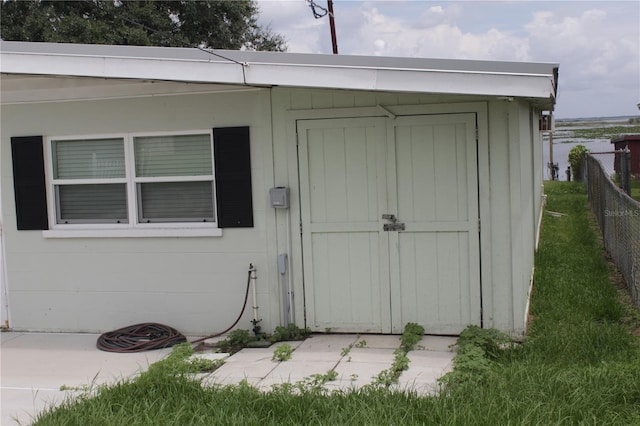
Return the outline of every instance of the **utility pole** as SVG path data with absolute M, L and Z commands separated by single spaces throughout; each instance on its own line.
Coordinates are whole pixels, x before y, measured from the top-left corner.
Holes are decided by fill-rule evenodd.
M 550 111 L 548 115 L 541 115 L 541 121 L 540 130 L 544 135 L 545 133 L 548 135 L 549 145 L 549 161 L 547 165 L 550 175 L 551 180 L 555 180 L 558 179 L 558 171 L 554 162 L 553 149 L 553 113 Z
M 553 132 L 551 124 L 552 122 L 551 113 L 549 116 L 549 129 L 548 127 L 549 133 L 548 132 L 549 138 L 549 166 L 551 175 L 551 179 L 554 180 L 556 179 L 554 168 L 555 168 L 553 156 Z
M 306 0 L 313 13 L 314 19 L 319 19 L 329 14 L 329 20 L 331 37 L 333 54 L 338 54 L 338 49 L 336 32 L 335 25 L 335 20 L 333 8 L 333 0 L 327 0 L 327 8 L 317 5 L 314 0 Z
M 338 54 L 338 50 L 337 39 L 336 35 L 335 24 L 333 8 L 333 0 L 327 0 L 328 5 L 328 9 L 330 29 L 331 35 L 333 54 Z

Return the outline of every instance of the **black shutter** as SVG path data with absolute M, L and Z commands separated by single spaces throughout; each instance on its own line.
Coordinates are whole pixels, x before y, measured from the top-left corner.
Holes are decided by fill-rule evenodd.
M 11 143 L 15 200 L 16 208 L 17 230 L 44 230 L 48 229 L 46 190 L 44 166 L 43 141 L 43 136 L 30 136 L 28 137 L 11 137 Z
M 213 128 L 215 168 L 218 226 L 222 228 L 253 227 L 253 215 L 251 177 L 249 127 L 231 127 L 227 128 Z

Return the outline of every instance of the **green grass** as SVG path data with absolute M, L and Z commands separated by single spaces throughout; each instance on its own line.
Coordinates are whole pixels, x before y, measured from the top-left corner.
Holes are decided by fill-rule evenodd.
M 640 133 L 640 126 L 636 125 L 629 126 L 618 126 L 602 127 L 579 129 L 572 129 L 572 138 L 597 139 L 611 139 L 626 134 L 635 134 Z
M 612 139 L 622 135 L 635 134 L 640 133 L 640 126 L 636 125 L 618 126 L 611 126 L 595 127 L 583 129 L 572 129 L 571 124 L 565 125 L 563 124 L 562 126 L 558 125 L 557 130 L 562 131 L 563 133 L 562 138 L 600 139 Z
M 638 201 L 640 201 L 640 179 L 636 180 L 632 180 L 631 183 L 631 197 Z
M 522 344 L 501 344 L 503 336 L 490 330 L 469 329 L 461 339 L 461 351 L 456 359 L 456 374 L 444 380 L 442 392 L 436 397 L 423 397 L 371 387 L 358 391 L 329 394 L 317 386 L 301 387 L 282 384 L 269 393 L 262 393 L 246 384 L 207 389 L 170 363 L 160 364 L 135 380 L 97 389 L 95 396 L 88 394 L 75 404 L 71 402 L 38 416 L 36 425 L 292 425 L 296 424 L 325 425 L 419 424 L 432 425 L 627 425 L 640 424 L 640 350 L 637 339 L 626 328 L 628 309 L 619 303 L 617 291 L 608 279 L 610 271 L 586 207 L 586 195 L 581 183 L 554 182 L 546 184 L 549 210 L 565 213 L 562 217 L 545 216 L 540 247 L 536 259 L 537 265 L 531 311 L 534 318 L 530 333 Z

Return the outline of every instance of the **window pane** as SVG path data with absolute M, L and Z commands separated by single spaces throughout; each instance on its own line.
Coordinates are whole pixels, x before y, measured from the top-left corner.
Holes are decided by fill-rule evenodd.
M 134 137 L 134 143 L 136 176 L 141 177 L 184 176 L 212 175 L 212 165 L 211 138 L 209 134 L 183 135 L 148 137 Z
M 61 185 L 56 187 L 58 210 L 58 223 L 127 223 L 126 184 L 100 184 L 98 185 Z
M 203 181 L 201 182 L 183 182 L 149 183 L 138 184 L 139 215 L 142 222 L 202 221 L 214 221 L 213 208 L 213 190 L 211 181 Z
M 76 140 L 52 141 L 54 179 L 58 179 L 125 178 L 124 146 L 124 139 L 93 139 L 91 140 Z

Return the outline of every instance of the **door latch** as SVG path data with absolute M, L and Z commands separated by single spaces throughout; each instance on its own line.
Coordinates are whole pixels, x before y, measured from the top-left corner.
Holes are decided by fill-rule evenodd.
M 392 223 L 383 224 L 383 230 L 386 231 L 404 231 L 405 229 L 405 223 L 399 223 L 397 217 L 393 214 L 383 214 L 382 219 L 388 220 Z
M 405 229 L 405 223 L 391 223 L 387 224 L 383 224 L 383 230 L 386 231 L 404 231 Z
M 388 220 L 392 222 L 393 223 L 397 223 L 398 220 L 394 214 L 382 214 L 382 219 Z

